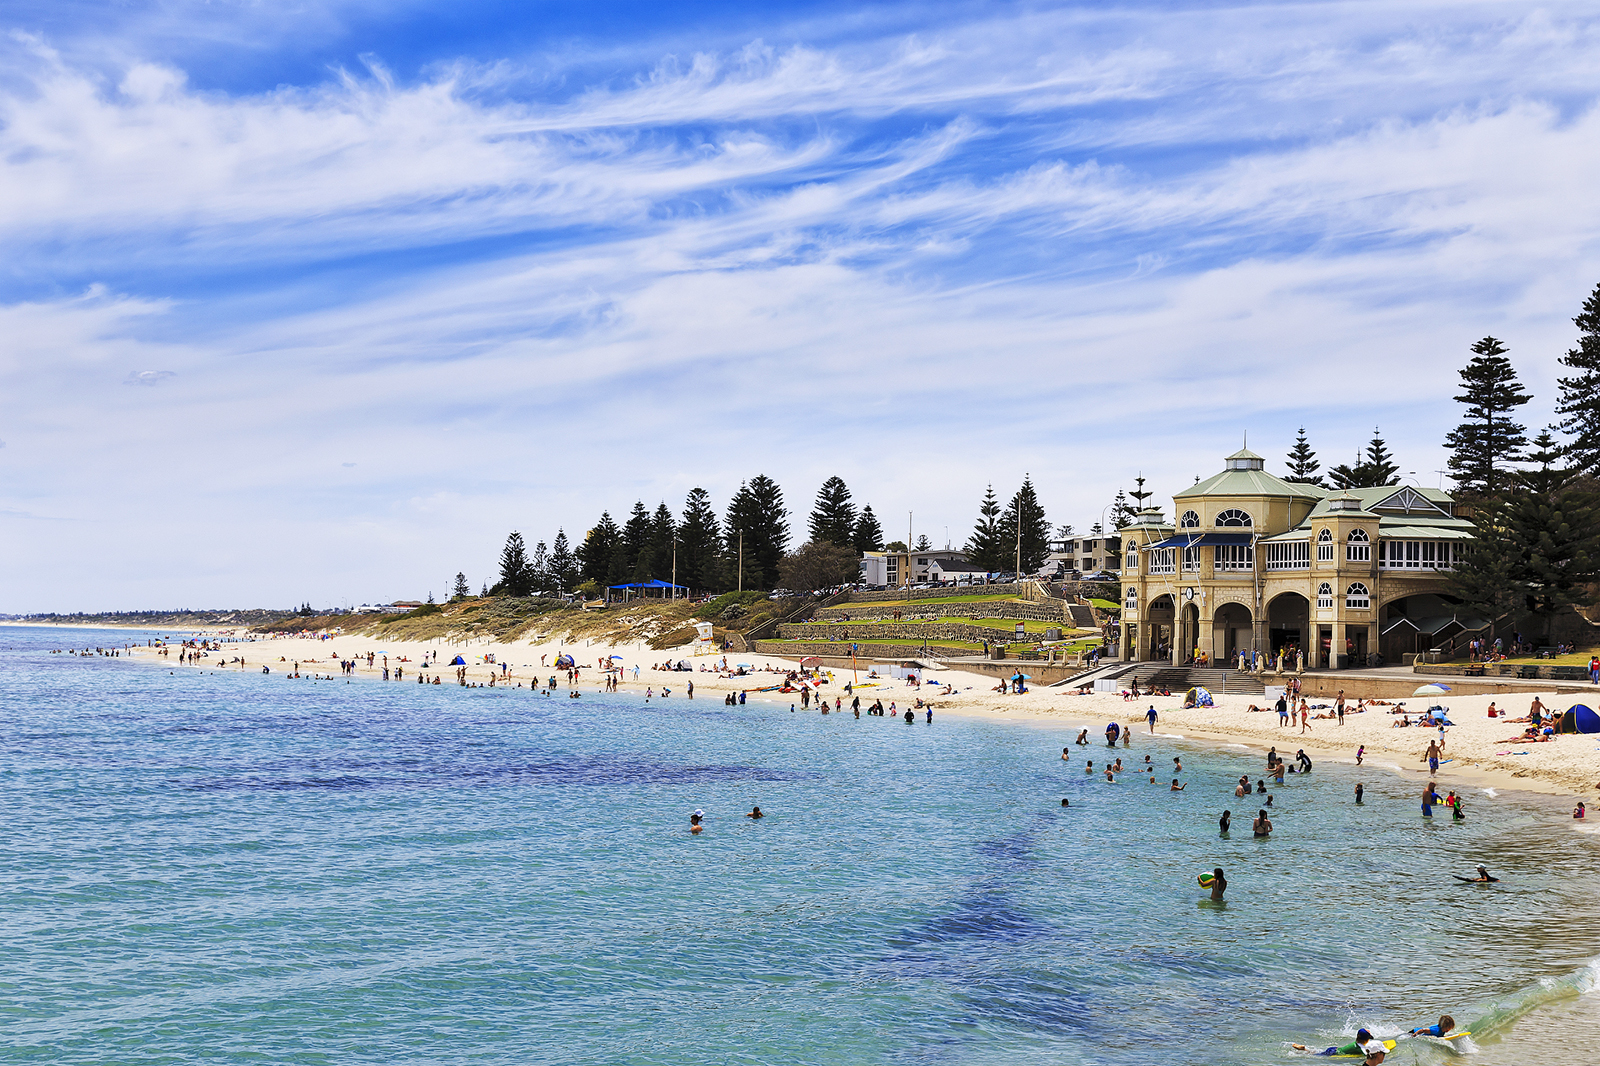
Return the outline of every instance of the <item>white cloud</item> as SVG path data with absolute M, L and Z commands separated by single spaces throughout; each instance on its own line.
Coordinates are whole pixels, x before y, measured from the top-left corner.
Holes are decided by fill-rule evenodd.
M 176 376 L 174 372 L 162 370 L 143 370 L 141 371 L 130 371 L 123 383 L 127 385 L 135 385 L 147 387 L 153 387 L 165 380 Z
M 1304 422 L 1326 462 L 1341 462 L 1380 422 L 1396 451 L 1432 481 L 1456 368 L 1478 335 L 1504 336 L 1546 411 L 1575 307 L 1600 274 L 1600 208 L 1593 24 L 1565 9 L 1328 6 L 1153 16 L 1033 13 L 930 28 L 916 37 L 684 54 L 607 84 L 531 90 L 533 63 L 455 64 L 413 83 L 382 70 L 241 98 L 197 89 L 171 66 L 140 61 L 106 76 L 30 44 L 0 88 L 0 231 L 20 272 L 53 283 L 0 305 L 0 409 L 14 443 L 0 518 L 38 566 L 0 609 L 175 602 L 247 603 L 417 595 L 462 568 L 477 582 L 506 529 L 578 536 L 596 515 L 709 487 L 718 503 L 756 471 L 777 476 L 802 514 L 821 479 L 837 472 L 884 517 L 915 510 L 920 533 L 962 540 L 986 481 L 1007 492 L 1030 471 L 1053 518 L 1086 527 L 1141 468 L 1160 494 L 1210 472 L 1245 428 L 1262 454 L 1278 455 Z M 66 561 L 127 552 L 153 560 L 179 542 L 192 566 L 143 578 L 75 573 Z M 182 388 L 112 389 L 176 377 Z

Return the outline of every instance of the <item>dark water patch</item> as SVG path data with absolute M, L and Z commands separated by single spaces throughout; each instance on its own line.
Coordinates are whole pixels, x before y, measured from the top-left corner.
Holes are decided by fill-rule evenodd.
M 330 773 L 324 759 L 316 767 L 301 766 L 297 776 L 289 766 L 267 767 L 203 781 L 173 781 L 174 785 L 188 791 L 278 791 L 308 788 L 389 788 L 396 789 L 540 786 L 610 786 L 657 785 L 700 786 L 728 782 L 786 782 L 816 779 L 813 774 L 740 765 L 706 765 L 684 766 L 644 761 L 617 762 L 585 760 L 487 765 L 423 763 L 414 759 L 358 762 L 341 764 L 348 770 L 387 770 L 387 774 Z

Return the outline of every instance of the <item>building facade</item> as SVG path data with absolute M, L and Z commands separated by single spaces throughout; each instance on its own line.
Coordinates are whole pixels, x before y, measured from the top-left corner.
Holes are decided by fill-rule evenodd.
M 1115 574 L 1120 570 L 1122 557 L 1121 536 L 1110 536 L 1070 538 L 1051 541 L 1048 561 L 1062 577 L 1073 573 L 1084 575 L 1104 572 Z
M 950 573 L 943 572 L 939 564 L 946 564 L 950 572 L 966 569 L 966 553 L 955 549 L 931 549 L 926 551 L 897 552 L 869 551 L 864 553 L 860 562 L 861 581 L 867 584 L 894 587 L 933 581 L 948 581 L 953 579 Z
M 1119 653 L 1124 659 L 1226 662 L 1243 653 L 1256 662 L 1273 662 L 1278 655 L 1315 669 L 1390 663 L 1458 640 L 1486 623 L 1465 613 L 1449 595 L 1449 576 L 1464 542 L 1472 538 L 1472 522 L 1456 517 L 1453 499 L 1443 491 L 1400 485 L 1344 491 L 1285 481 L 1264 471 L 1263 458 L 1243 448 L 1225 459 L 1225 470 L 1173 496 L 1174 521 L 1165 521 L 1160 507 L 1140 510 L 1134 523 L 1119 530 L 1124 542 Z

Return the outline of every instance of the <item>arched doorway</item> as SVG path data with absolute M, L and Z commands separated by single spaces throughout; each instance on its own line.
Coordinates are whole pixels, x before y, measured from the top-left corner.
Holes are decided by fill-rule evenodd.
M 1255 650 L 1253 615 L 1249 608 L 1242 603 L 1228 602 L 1218 606 L 1212 618 L 1213 637 L 1212 646 L 1218 659 L 1222 661 L 1232 660 L 1239 652 L 1250 652 Z
M 1275 659 L 1280 653 L 1285 655 L 1287 664 L 1298 653 L 1305 653 L 1307 662 L 1311 662 L 1310 602 L 1304 595 L 1294 592 L 1285 592 L 1275 597 L 1267 606 L 1268 651 Z
M 1173 645 L 1175 619 L 1174 600 L 1170 594 L 1164 594 L 1153 599 L 1144 612 L 1144 625 L 1141 637 L 1143 659 L 1170 659 Z
M 1176 648 L 1177 662 L 1191 664 L 1199 664 L 1201 659 L 1209 660 L 1212 654 L 1209 642 L 1202 639 L 1199 606 L 1192 601 L 1184 604 L 1180 612 L 1178 635 L 1179 639 Z

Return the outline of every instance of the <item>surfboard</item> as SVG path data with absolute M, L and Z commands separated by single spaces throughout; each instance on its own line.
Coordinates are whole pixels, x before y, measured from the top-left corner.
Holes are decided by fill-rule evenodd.
M 1334 1058 L 1366 1058 L 1364 1054 L 1356 1053 L 1358 1054 L 1339 1054 L 1330 1057 Z M 1396 1046 L 1396 1042 L 1392 1040 L 1384 1040 L 1383 1044 L 1385 1051 L 1393 1051 Z
M 1472 884 L 1489 883 L 1499 883 L 1499 878 L 1490 878 L 1486 881 L 1476 878 L 1466 878 L 1459 875 L 1451 875 L 1461 882 Z

